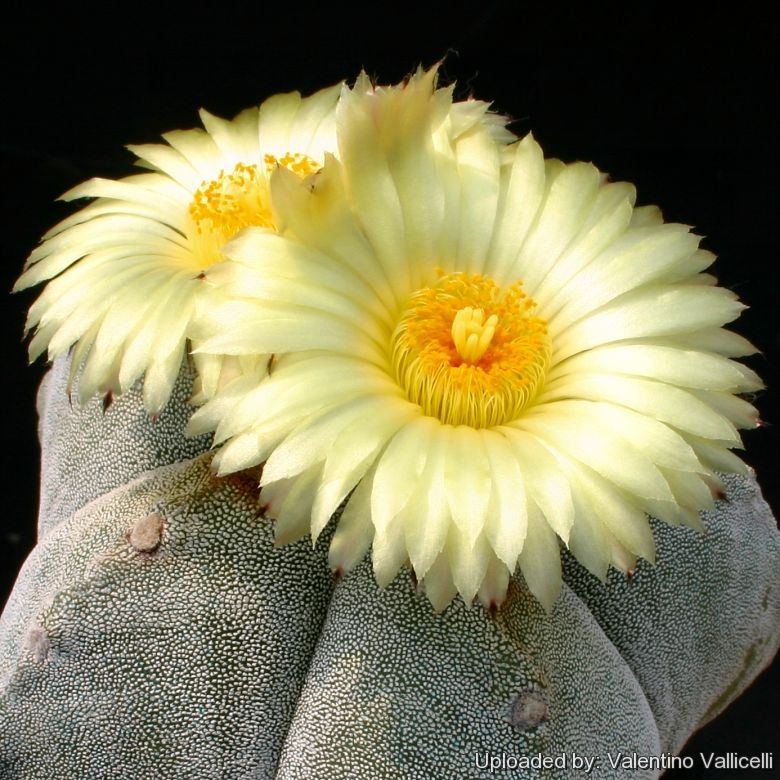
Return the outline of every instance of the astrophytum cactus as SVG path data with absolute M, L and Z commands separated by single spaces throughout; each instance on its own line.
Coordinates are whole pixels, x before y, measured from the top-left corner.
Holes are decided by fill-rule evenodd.
M 612 766 L 621 756 L 662 756 L 678 752 L 691 733 L 727 706 L 774 656 L 780 636 L 780 535 L 753 479 L 725 476 L 728 498 L 704 515 L 706 533 L 654 522 L 658 564 L 640 563 L 632 578 L 613 571 L 604 585 L 567 557 L 562 595 L 548 615 L 517 578 L 500 610 L 467 607 L 458 599 L 438 615 L 405 570 L 384 591 L 376 585 L 368 560 L 341 579 L 333 579 L 327 563 L 328 531 L 313 548 L 309 540 L 275 548 L 271 523 L 262 514 L 255 473 L 214 477 L 206 438 L 185 438 L 191 375 L 182 371 L 171 402 L 156 420 L 149 420 L 137 387 L 104 409 L 99 398 L 82 405 L 67 392 L 68 366 L 61 359 L 43 383 L 39 401 L 43 458 L 39 543 L 25 565 L 0 621 L 0 777 L 6 780 L 277 778 L 457 778 L 510 777 L 573 778 L 595 756 L 598 777 L 658 777 L 660 769 Z

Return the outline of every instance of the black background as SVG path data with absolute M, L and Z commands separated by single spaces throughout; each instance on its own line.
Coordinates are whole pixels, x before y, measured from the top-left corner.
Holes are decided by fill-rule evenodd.
M 382 83 L 396 83 L 421 62 L 426 66 L 446 55 L 444 78 L 457 81 L 460 98 L 472 92 L 514 118 L 518 135 L 532 130 L 547 154 L 567 161 L 590 160 L 615 179 L 635 182 L 641 204 L 660 204 L 667 220 L 694 225 L 705 246 L 719 255 L 715 273 L 751 307 L 734 326 L 764 353 L 749 361 L 770 387 L 756 401 L 764 420 L 779 423 L 777 389 L 780 385 L 780 333 L 777 238 L 778 39 L 775 22 L 749 3 L 697 13 L 654 3 L 619 4 L 602 13 L 586 2 L 576 6 L 489 2 L 442 2 L 380 10 L 324 6 L 316 10 L 292 2 L 271 8 L 258 4 L 242 9 L 227 3 L 187 11 L 137 5 L 31 4 L 17 9 L 16 21 L 5 18 L 2 39 L 3 120 L 0 141 L 2 160 L 2 290 L 9 291 L 26 257 L 44 231 L 71 209 L 53 200 L 70 187 L 92 176 L 118 177 L 132 172 L 132 156 L 122 145 L 156 141 L 164 130 L 196 126 L 198 106 L 228 117 L 276 92 L 298 89 L 305 94 L 356 75 L 362 66 Z M 34 397 L 43 366 L 28 367 L 21 337 L 24 315 L 35 294 L 9 295 L 3 300 L 2 377 L 5 384 L 3 487 L 13 504 L 0 518 L 0 604 L 34 539 L 38 465 Z M 777 748 L 778 722 L 773 694 L 778 687 L 777 663 L 738 703 L 689 743 L 689 753 L 735 750 L 750 755 Z M 747 460 L 756 468 L 766 496 L 778 514 L 780 490 L 776 476 L 777 427 L 746 433 Z

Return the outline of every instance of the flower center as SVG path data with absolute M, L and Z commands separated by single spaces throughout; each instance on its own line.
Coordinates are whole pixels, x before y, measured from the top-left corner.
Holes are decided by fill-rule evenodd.
M 216 179 L 204 181 L 196 191 L 188 209 L 188 234 L 198 269 L 203 269 L 222 259 L 222 247 L 244 227 L 255 226 L 276 229 L 270 200 L 269 177 L 275 166 L 280 165 L 289 169 L 303 178 L 317 171 L 321 166 L 306 155 L 289 152 L 278 158 L 268 153 L 264 157 L 264 165 L 238 163 L 231 173 L 221 172 Z
M 457 273 L 442 276 L 434 286 L 421 289 L 412 295 L 392 336 L 392 362 L 396 377 L 410 401 L 419 405 L 425 413 L 447 424 L 484 428 L 502 424 L 516 418 L 535 396 L 544 378 L 550 361 L 551 350 L 546 321 L 533 315 L 536 303 L 526 295 L 520 281 L 503 290 L 489 277 Z
M 468 306 L 459 310 L 454 316 L 451 331 L 452 339 L 458 354 L 464 363 L 477 364 L 484 354 L 491 342 L 498 323 L 498 316 L 493 314 L 483 323 L 485 311 Z

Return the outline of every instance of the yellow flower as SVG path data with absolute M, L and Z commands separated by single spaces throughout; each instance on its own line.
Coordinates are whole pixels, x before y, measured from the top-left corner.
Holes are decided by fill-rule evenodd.
M 26 269 L 14 289 L 20 290 L 51 279 L 30 310 L 26 330 L 35 330 L 30 347 L 31 361 L 47 350 L 50 360 L 74 347 L 72 372 L 86 359 L 78 388 L 82 402 L 95 393 L 123 393 L 145 373 L 143 396 L 148 412 L 157 414 L 167 401 L 183 359 L 196 300 L 213 292 L 203 284 L 202 271 L 223 260 L 222 249 L 227 241 L 249 224 L 274 231 L 277 226 L 268 186 L 270 171 L 279 166 L 302 178 L 314 174 L 335 144 L 334 110 L 339 91 L 338 85 L 304 99 L 297 93 L 277 95 L 227 121 L 202 111 L 203 128 L 164 134 L 168 145 L 156 144 L 130 147 L 149 172 L 114 181 L 94 178 L 62 196 L 67 200 L 86 197 L 98 199 L 52 229 L 28 259 Z M 196 395 L 201 401 L 213 395 L 218 385 L 249 369 L 257 379 L 266 363 L 257 356 L 228 360 L 212 355 L 195 358 L 200 377 Z
M 456 594 L 494 606 L 504 598 L 509 578 L 519 567 L 530 589 L 548 609 L 561 588 L 559 540 L 595 575 L 604 577 L 610 564 L 629 571 L 640 556 L 653 561 L 654 544 L 647 513 L 673 524 L 700 525 L 698 510 L 712 505 L 718 470 L 745 469 L 729 449 L 740 445 L 737 428 L 756 425 L 755 411 L 736 394 L 761 387 L 757 376 L 729 358 L 753 351 L 745 340 L 721 328 L 743 309 L 735 296 L 703 272 L 713 260 L 684 225 L 665 224 L 654 207 L 634 208 L 634 188 L 611 182 L 590 164 L 546 160 L 532 136 L 509 144 L 483 103 L 453 104 L 450 90 L 435 89 L 435 70 L 393 88 L 372 88 L 364 77 L 342 94 L 337 111 L 339 159 L 329 158 L 312 187 L 281 168 L 270 179 L 284 235 L 248 229 L 225 250 L 231 259 L 205 275 L 230 301 L 201 311 L 200 328 L 213 335 L 202 349 L 236 355 L 276 353 L 275 367 L 263 382 L 238 381 L 194 415 L 192 433 L 216 428 L 216 464 L 222 474 L 264 462 L 261 493 L 281 544 L 311 532 L 315 538 L 343 503 L 329 556 L 334 570 L 347 571 L 371 548 L 378 583 L 385 584 L 408 562 L 434 606 L 442 609 Z

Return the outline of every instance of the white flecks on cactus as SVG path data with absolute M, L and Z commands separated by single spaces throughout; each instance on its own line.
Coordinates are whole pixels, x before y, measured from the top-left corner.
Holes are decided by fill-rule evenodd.
M 57 780 L 94 777 L 175 778 L 272 777 L 317 642 L 333 585 L 323 548 L 313 552 L 307 542 L 275 549 L 269 522 L 259 516 L 256 483 L 243 477 L 215 482 L 207 455 L 193 461 L 161 467 L 87 505 L 49 531 L 26 563 L 0 622 L 0 777 Z M 153 550 L 135 550 L 128 542 L 139 520 L 164 514 L 167 524 L 161 544 Z
M 71 780 L 78 777 L 133 777 L 142 780 L 199 780 L 228 777 L 284 780 L 461 776 L 486 779 L 495 775 L 478 765 L 487 755 L 582 754 L 604 756 L 616 746 L 648 756 L 677 750 L 685 739 L 737 695 L 772 658 L 780 640 L 780 536 L 752 478 L 733 476 L 725 481 L 729 497 L 704 517 L 707 535 L 655 523 L 659 559 L 656 566 L 641 564 L 629 581 L 614 574 L 605 586 L 568 557 L 562 596 L 548 615 L 517 578 L 511 583 L 507 602 L 495 613 L 456 601 L 438 615 L 405 571 L 383 591 L 376 586 L 368 558 L 336 583 L 327 564 L 328 531 L 314 550 L 308 541 L 276 548 L 270 522 L 260 516 L 256 480 L 251 475 L 213 476 L 207 455 L 133 475 L 49 528 L 26 564 L 0 622 L 0 776 L 15 780 Z M 86 467 L 93 444 L 120 422 L 133 431 L 139 451 L 161 433 L 143 412 L 141 395 L 130 393 L 112 407 L 117 418 L 94 417 L 90 437 L 71 436 L 72 461 Z M 49 404 L 41 425 L 46 437 L 69 431 L 83 410 L 65 411 Z M 129 540 L 145 527 L 143 548 L 160 537 L 154 549 L 136 550 Z M 171 432 L 166 452 L 185 446 L 181 432 Z M 503 775 L 514 779 L 538 776 L 517 768 Z M 570 769 L 549 771 L 550 780 L 571 778 Z M 124 478 L 121 464 L 107 466 L 115 480 Z M 599 777 L 624 777 L 605 764 Z
M 100 399 L 94 397 L 82 405 L 78 400 L 78 376 L 75 391 L 69 392 L 70 363 L 66 358 L 56 359 L 41 385 L 38 395 L 38 412 L 41 420 L 58 421 L 57 425 L 42 424 L 39 431 L 42 455 L 41 470 L 41 495 L 38 534 L 41 538 L 49 529 L 81 507 L 151 469 L 195 457 L 208 451 L 211 441 L 209 436 L 185 437 L 180 434 L 193 411 L 187 400 L 191 395 L 194 372 L 186 360 L 174 384 L 169 402 L 153 423 L 140 402 L 142 387 L 136 385 L 105 408 Z

